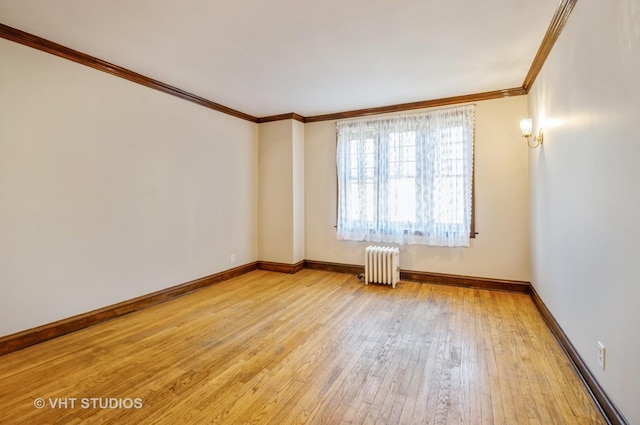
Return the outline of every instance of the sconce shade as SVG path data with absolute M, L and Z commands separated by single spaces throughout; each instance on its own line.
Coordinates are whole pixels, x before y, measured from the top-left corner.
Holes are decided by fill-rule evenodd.
M 532 132 L 532 121 L 529 117 L 524 119 L 520 120 L 520 126 L 522 134 L 526 139 L 529 148 L 535 148 L 539 146 L 543 143 L 543 131 L 540 127 L 538 136 L 533 137 L 533 142 L 536 144 L 532 144 L 531 140 Z
M 529 117 L 524 119 L 520 120 L 520 128 L 522 133 L 524 137 L 530 137 L 532 134 L 532 121 Z

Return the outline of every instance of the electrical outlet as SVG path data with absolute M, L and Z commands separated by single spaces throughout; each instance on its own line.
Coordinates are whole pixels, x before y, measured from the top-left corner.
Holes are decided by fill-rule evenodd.
M 236 254 L 231 254 L 230 257 L 230 261 L 231 263 L 235 263 L 236 260 L 235 255 Z
M 604 345 L 599 341 L 598 340 L 597 345 L 598 345 L 597 360 L 602 370 L 606 369 L 605 368 L 605 362 L 606 350 Z

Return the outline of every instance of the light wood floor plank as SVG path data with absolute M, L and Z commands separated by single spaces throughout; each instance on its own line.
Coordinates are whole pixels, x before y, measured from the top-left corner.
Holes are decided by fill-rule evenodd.
M 364 285 L 352 275 L 307 270 L 291 275 L 257 270 L 184 296 L 60 338 L 0 357 L 0 424 L 127 424 L 421 424 L 448 425 L 505 424 L 605 424 L 573 367 L 547 328 L 528 295 L 400 281 L 396 289 L 379 285 Z M 141 399 L 142 408 L 83 408 L 81 399 Z M 58 398 L 76 398 L 74 408 L 52 408 L 48 401 Z M 41 410 L 33 406 L 38 397 L 48 404 Z

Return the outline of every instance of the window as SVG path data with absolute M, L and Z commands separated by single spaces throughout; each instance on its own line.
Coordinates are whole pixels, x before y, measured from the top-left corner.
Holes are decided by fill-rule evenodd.
M 337 123 L 338 216 L 337 239 L 449 246 L 469 246 L 472 217 L 472 184 L 474 129 L 474 105 L 411 114 L 377 118 L 342 121 Z

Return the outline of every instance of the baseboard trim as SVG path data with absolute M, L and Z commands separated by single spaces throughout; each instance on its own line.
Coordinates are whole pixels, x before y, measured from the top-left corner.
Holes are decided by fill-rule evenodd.
M 533 286 L 530 286 L 530 293 L 532 300 L 549 328 L 565 352 L 571 360 L 578 373 L 596 402 L 606 420 L 612 425 L 629 425 L 627 421 L 601 386 L 593 374 L 575 348 L 561 327 L 540 297 Z
M 0 338 L 0 356 L 131 313 L 231 278 L 236 277 L 257 269 L 294 274 L 304 268 L 338 273 L 359 274 L 364 272 L 364 266 L 326 262 L 313 260 L 305 260 L 294 264 L 259 261 L 250 263 L 205 277 L 119 303 L 48 324 L 9 335 Z M 414 271 L 401 271 L 401 279 L 426 283 L 460 286 L 481 289 L 528 293 L 543 319 L 570 359 L 604 416 L 611 425 L 630 425 L 601 386 L 558 323 L 539 296 L 534 287 L 527 282 Z
M 401 280 L 415 281 L 417 282 L 455 286 L 459 286 L 477 289 L 498 290 L 503 291 L 523 293 L 529 293 L 530 287 L 529 282 L 512 280 L 499 279 L 438 273 L 415 271 L 405 271 L 401 270 L 400 275 Z
M 352 274 L 357 274 L 364 273 L 364 266 L 346 264 L 326 262 L 322 261 L 310 260 L 304 260 L 304 267 L 309 269 L 339 273 Z
M 58 321 L 9 335 L 0 338 L 0 356 L 70 333 L 158 304 L 191 292 L 231 278 L 236 277 L 258 268 L 258 262 L 251 263 L 178 285 L 105 307 Z
M 283 273 L 294 274 L 298 272 L 304 268 L 304 261 L 300 261 L 294 264 L 290 264 L 274 262 L 262 261 L 258 261 L 258 269 L 268 271 L 278 272 Z
M 497 290 L 524 293 L 528 293 L 530 286 L 529 282 L 478 277 L 416 271 L 400 270 L 400 276 L 401 280 L 413 281 L 417 282 L 426 283 L 459 286 L 480 289 Z M 321 261 L 305 260 L 305 268 L 342 273 L 357 274 L 364 273 L 364 266 L 326 262 Z

